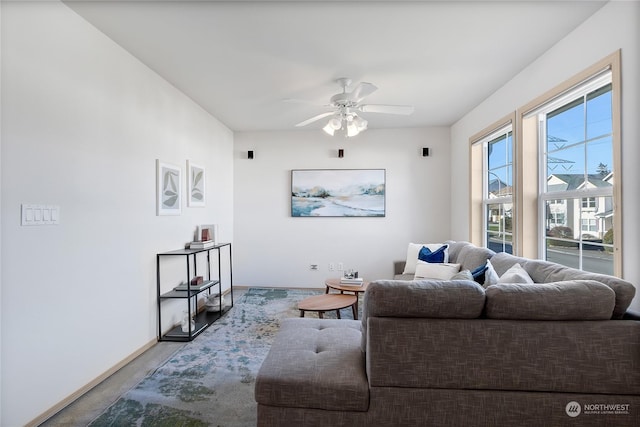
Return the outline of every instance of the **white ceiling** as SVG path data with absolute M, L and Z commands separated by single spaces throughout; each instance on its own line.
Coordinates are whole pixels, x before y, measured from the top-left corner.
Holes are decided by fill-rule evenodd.
M 323 1 L 83 1 L 67 0 L 65 4 L 187 95 L 234 131 L 289 130 L 297 123 L 325 111 L 330 96 L 341 91 L 334 80 L 342 76 L 375 84 L 379 89 L 366 99 L 369 104 L 407 104 L 416 106 L 413 116 L 403 116 L 363 113 L 371 128 L 391 128 L 451 125 L 602 7 L 606 1 Z M 286 98 L 308 100 L 310 104 L 282 102 Z M 318 128 L 324 125 L 324 120 L 308 126 Z

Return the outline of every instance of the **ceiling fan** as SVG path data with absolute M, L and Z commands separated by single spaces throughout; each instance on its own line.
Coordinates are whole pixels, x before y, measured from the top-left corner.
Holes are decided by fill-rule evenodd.
M 317 121 L 326 117 L 332 116 L 322 129 L 328 134 L 332 136 L 338 131 L 346 131 L 345 136 L 350 137 L 355 136 L 368 128 L 368 121 L 358 115 L 357 112 L 370 113 L 380 113 L 402 115 L 409 115 L 413 113 L 415 107 L 406 105 L 396 105 L 362 104 L 362 100 L 377 90 L 376 86 L 370 83 L 364 82 L 358 83 L 351 91 L 347 92 L 347 88 L 351 86 L 352 80 L 348 78 L 340 78 L 335 81 L 342 87 L 342 92 L 332 96 L 328 105 L 332 110 L 328 112 L 322 113 L 301 122 L 295 125 L 297 127 L 302 127 Z

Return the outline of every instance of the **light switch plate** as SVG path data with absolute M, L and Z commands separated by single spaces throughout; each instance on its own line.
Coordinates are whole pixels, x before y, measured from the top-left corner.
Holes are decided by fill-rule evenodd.
M 50 225 L 59 224 L 60 211 L 60 207 L 56 205 L 25 204 L 21 204 L 21 226 L 42 225 Z

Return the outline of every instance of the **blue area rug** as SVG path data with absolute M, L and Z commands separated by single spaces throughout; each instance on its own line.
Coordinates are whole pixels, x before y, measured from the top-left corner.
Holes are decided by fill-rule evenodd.
M 110 426 L 225 426 L 256 426 L 256 405 L 254 398 L 255 378 L 283 318 L 298 317 L 297 303 L 302 299 L 321 292 L 310 290 L 269 289 L 251 288 L 235 302 L 234 307 L 193 341 L 188 343 L 137 385 L 122 396 L 89 425 L 93 427 Z M 342 317 L 352 319 L 351 309 L 341 310 Z M 335 318 L 335 312 L 327 312 L 325 318 Z M 318 317 L 312 313 L 307 317 Z

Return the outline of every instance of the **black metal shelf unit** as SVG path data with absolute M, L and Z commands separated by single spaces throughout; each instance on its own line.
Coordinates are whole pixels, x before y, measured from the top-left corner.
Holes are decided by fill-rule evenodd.
M 233 287 L 231 243 L 222 243 L 206 249 L 180 249 L 157 254 L 157 299 L 158 321 L 158 341 L 191 341 L 217 320 L 233 306 Z M 173 289 L 161 294 L 161 279 L 160 266 L 162 257 L 184 256 L 186 260 L 186 290 Z M 188 332 L 183 332 L 180 324 L 174 327 L 166 333 L 162 334 L 162 306 L 164 301 L 171 299 L 184 299 L 187 303 L 187 313 L 189 318 L 193 318 L 195 322 L 195 328 L 189 324 Z M 221 252 L 222 248 L 228 250 L 229 283 L 230 305 L 225 309 L 222 304 L 222 259 Z M 219 311 L 215 312 L 210 312 L 204 309 L 199 311 L 197 305 L 197 296 L 205 291 L 210 295 L 217 285 L 218 304 L 220 304 Z M 191 287 L 191 278 L 198 275 L 196 254 L 206 252 L 207 281 L 193 289 Z M 212 278 L 211 271 L 211 251 L 217 251 L 217 279 Z M 193 264 L 193 277 L 190 271 Z

